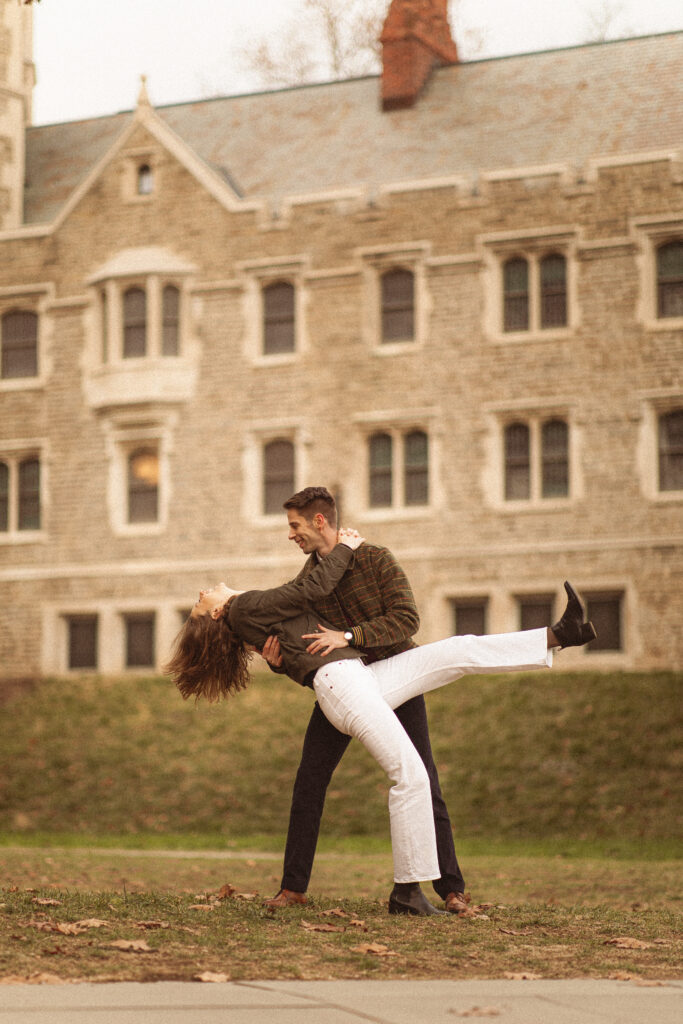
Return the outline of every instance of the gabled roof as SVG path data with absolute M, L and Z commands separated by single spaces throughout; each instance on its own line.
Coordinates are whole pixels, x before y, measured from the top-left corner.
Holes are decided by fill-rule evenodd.
M 414 108 L 382 113 L 378 76 L 156 108 L 156 113 L 211 170 L 222 176 L 236 194 L 250 200 L 278 201 L 289 196 L 415 180 L 460 176 L 474 180 L 483 172 L 549 164 L 566 164 L 582 169 L 590 160 L 654 151 L 679 150 L 683 145 L 683 32 L 672 33 L 466 63 L 437 69 Z M 131 112 L 109 117 L 28 129 L 25 223 L 45 223 L 52 219 L 129 123 Z

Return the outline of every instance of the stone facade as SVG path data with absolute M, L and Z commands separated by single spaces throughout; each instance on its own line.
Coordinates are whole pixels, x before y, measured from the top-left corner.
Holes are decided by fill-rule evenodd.
M 683 33 L 557 52 L 564 79 L 553 84 L 556 104 L 576 88 L 585 48 L 592 67 L 621 54 L 640 102 L 637 150 L 608 110 L 593 142 L 550 137 L 537 111 L 534 144 L 510 127 L 510 159 L 469 150 L 458 133 L 430 170 L 421 151 L 413 179 L 382 144 L 411 130 L 428 151 L 448 99 L 462 122 L 468 97 L 489 87 L 488 118 L 499 127 L 494 99 L 506 61 L 436 68 L 409 110 L 382 111 L 380 79 L 341 83 L 245 99 L 154 110 L 143 87 L 136 112 L 90 123 L 27 129 L 26 222 L 0 233 L 0 316 L 29 312 L 21 331 L 36 323 L 37 371 L 0 377 L 0 491 L 6 521 L 0 535 L 0 675 L 158 669 L 199 586 L 224 578 L 235 588 L 271 586 L 297 573 L 302 556 L 288 541 L 278 498 L 309 484 L 325 484 L 338 495 L 344 522 L 395 552 L 415 586 L 425 642 L 464 626 L 502 632 L 561 608 L 563 579 L 571 578 L 604 628 L 603 644 L 562 654 L 563 667 L 680 669 L 683 664 L 683 493 L 679 428 L 683 401 L 683 315 L 660 314 L 657 253 L 683 241 L 683 123 L 675 95 L 682 83 L 666 82 L 670 109 L 652 89 L 652 53 L 683 67 Z M 374 120 L 377 151 L 363 151 L 347 136 L 348 162 L 321 163 L 319 192 L 297 185 L 317 151 L 312 137 L 335 132 L 324 104 L 342 111 L 352 99 L 354 115 Z M 302 95 L 315 120 L 308 149 L 293 112 Z M 548 300 L 546 257 L 560 257 L 564 280 Z M 506 285 L 505 268 L 525 260 L 527 289 Z M 250 161 L 238 144 L 247 106 L 253 144 Z M 540 54 L 511 59 L 520 75 L 550 59 Z M 383 290 L 388 277 L 402 287 L 397 304 Z M 633 57 L 649 69 L 641 87 L 634 78 Z M 272 293 L 276 317 L 268 319 L 269 285 L 290 286 Z M 268 118 L 279 120 L 279 134 L 267 139 Z M 267 162 L 277 142 L 287 160 Z M 227 163 L 214 140 L 235 149 Z M 524 306 L 527 324 L 513 323 Z

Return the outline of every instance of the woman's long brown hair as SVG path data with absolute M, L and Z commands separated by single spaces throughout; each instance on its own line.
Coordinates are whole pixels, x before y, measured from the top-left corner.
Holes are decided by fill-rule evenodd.
M 164 666 L 164 671 L 172 677 L 184 699 L 194 696 L 198 700 L 202 697 L 209 702 L 215 702 L 245 688 L 249 680 L 249 663 L 251 655 L 246 649 L 242 640 L 231 630 L 225 616 L 215 620 L 209 614 L 188 617 L 176 638 L 170 658 Z

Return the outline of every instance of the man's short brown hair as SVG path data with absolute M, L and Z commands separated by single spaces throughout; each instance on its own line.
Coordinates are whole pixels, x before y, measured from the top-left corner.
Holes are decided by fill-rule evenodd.
M 322 514 L 334 529 L 337 524 L 337 513 L 335 500 L 331 493 L 324 487 L 306 487 L 289 498 L 283 505 L 286 510 L 295 509 L 301 513 L 308 522 L 317 514 Z

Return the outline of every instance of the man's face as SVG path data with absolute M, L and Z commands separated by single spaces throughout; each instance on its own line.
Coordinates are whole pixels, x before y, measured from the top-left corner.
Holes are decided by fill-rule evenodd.
M 324 542 L 320 527 L 325 521 L 323 516 L 315 515 L 312 520 L 308 521 L 298 509 L 287 509 L 289 528 L 288 538 L 296 543 L 305 554 L 309 554 L 320 549 Z

